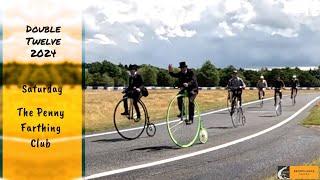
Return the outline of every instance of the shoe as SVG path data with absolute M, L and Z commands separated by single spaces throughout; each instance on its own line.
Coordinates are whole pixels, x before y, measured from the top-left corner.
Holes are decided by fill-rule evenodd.
M 135 122 L 138 122 L 142 119 L 140 117 L 136 117 L 138 118 L 134 119 Z
M 185 121 L 186 123 L 186 125 L 190 125 L 193 124 L 193 119 L 189 119 Z
M 121 115 L 129 115 L 129 113 L 128 112 L 125 112 L 121 113 Z

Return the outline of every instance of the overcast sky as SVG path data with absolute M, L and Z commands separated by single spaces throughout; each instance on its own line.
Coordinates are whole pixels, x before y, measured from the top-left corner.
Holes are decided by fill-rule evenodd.
M 116 63 L 142 63 L 151 64 L 163 67 L 170 63 L 176 64 L 182 60 L 186 60 L 189 65 L 199 67 L 207 58 L 219 67 L 223 67 L 231 64 L 240 67 L 283 66 L 320 66 L 320 0 L 102 0 L 88 1 L 85 7 L 84 14 L 86 33 L 86 60 L 89 62 L 106 59 Z

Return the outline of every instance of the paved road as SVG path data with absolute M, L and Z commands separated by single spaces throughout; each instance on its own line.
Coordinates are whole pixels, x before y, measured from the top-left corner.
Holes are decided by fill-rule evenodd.
M 275 174 L 278 165 L 288 165 L 299 164 L 310 161 L 320 156 L 320 131 L 316 129 L 303 127 L 299 123 L 308 113 L 312 105 L 296 117 L 282 126 L 264 134 L 242 142 L 220 149 L 195 156 L 175 161 L 153 166 L 101 177 L 101 179 L 260 179 Z M 169 137 L 165 126 L 157 126 L 157 134 L 151 138 L 144 133 L 140 138 L 132 141 L 123 140 L 119 135 L 115 134 L 86 138 L 86 149 L 85 156 L 86 176 L 123 168 L 141 165 L 178 156 L 195 152 L 223 144 L 261 131 L 281 122 L 291 116 L 308 103 L 320 95 L 318 94 L 298 95 L 296 105 L 292 107 L 290 97 L 284 97 L 283 102 L 283 114 L 280 116 L 275 116 L 273 101 L 266 101 L 262 109 L 256 104 L 245 106 L 245 112 L 247 119 L 247 123 L 244 127 L 232 128 L 230 117 L 227 111 L 207 115 L 202 117 L 209 134 L 209 141 L 205 144 L 196 144 L 189 148 L 185 148 L 181 149 L 172 143 Z

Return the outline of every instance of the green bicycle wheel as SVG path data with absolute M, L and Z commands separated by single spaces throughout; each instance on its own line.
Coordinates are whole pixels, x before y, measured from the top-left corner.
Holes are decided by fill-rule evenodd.
M 177 145 L 181 147 L 188 147 L 193 145 L 197 139 L 199 134 L 201 125 L 200 114 L 199 108 L 197 103 L 195 101 L 195 113 L 193 123 L 189 125 L 187 125 L 186 121 L 188 120 L 189 116 L 189 100 L 187 96 L 183 95 L 180 94 L 171 100 L 167 111 L 167 115 L 166 119 L 167 127 L 171 140 Z M 181 113 L 178 107 L 178 98 L 182 98 L 182 108 L 181 117 L 177 118 L 177 115 Z

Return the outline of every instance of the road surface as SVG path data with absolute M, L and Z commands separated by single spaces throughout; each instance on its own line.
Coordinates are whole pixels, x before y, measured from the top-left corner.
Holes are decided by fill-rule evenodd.
M 85 138 L 85 172 L 86 179 L 96 178 L 105 179 L 202 179 L 261 179 L 277 173 L 277 166 L 286 165 L 295 165 L 304 163 L 320 157 L 320 129 L 308 128 L 299 125 L 300 121 L 307 116 L 309 111 L 319 94 L 307 94 L 297 96 L 297 104 L 293 107 L 289 97 L 284 97 L 283 102 L 283 112 L 281 116 L 276 116 L 274 111 L 273 100 L 265 101 L 263 108 L 260 108 L 258 103 L 250 104 L 244 107 L 247 122 L 244 127 L 233 128 L 228 111 L 223 111 L 210 114 L 203 116 L 204 124 L 208 131 L 209 139 L 206 144 L 197 143 L 193 146 L 189 148 L 179 148 L 171 141 L 165 125 L 157 126 L 157 134 L 153 137 L 148 137 L 145 132 L 139 139 L 131 141 L 124 140 L 116 133 Z M 263 131 L 267 129 L 267 133 Z

